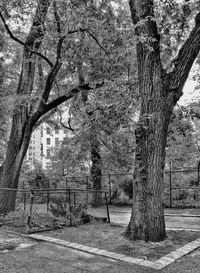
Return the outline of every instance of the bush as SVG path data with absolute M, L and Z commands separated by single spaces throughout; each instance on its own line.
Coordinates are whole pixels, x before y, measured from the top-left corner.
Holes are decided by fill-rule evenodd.
M 68 200 L 68 198 L 66 198 L 63 194 L 61 195 L 62 194 L 56 195 L 55 194 L 50 196 L 50 210 L 53 215 L 57 217 L 66 217 L 67 212 L 66 205 L 68 204 L 66 204 Z
M 62 196 L 54 196 L 51 200 L 50 206 L 50 210 L 53 216 L 58 217 L 63 217 L 69 220 L 71 225 L 77 225 L 82 223 L 86 223 L 90 221 L 90 215 L 87 214 L 87 205 L 82 205 L 80 204 L 76 205 L 72 205 L 66 204 L 66 200 L 63 200 Z
M 1 225 L 11 226 L 16 227 L 26 227 L 27 223 L 27 213 L 20 209 L 13 211 L 4 216 L 1 215 L 0 217 L 0 221 Z
M 32 227 L 46 228 L 50 228 L 54 229 L 61 226 L 65 226 L 69 225 L 69 220 L 64 217 L 56 217 L 47 213 L 34 213 L 33 217 L 32 217 L 30 225 L 32 229 Z
M 176 195 L 175 200 L 183 200 L 187 199 L 188 195 L 189 195 L 187 191 L 185 190 L 179 190 Z
M 133 198 L 133 179 L 125 179 L 119 186 L 127 196 L 131 199 Z
M 118 206 L 131 206 L 132 204 L 132 200 L 126 195 L 122 193 L 121 193 L 118 198 L 116 198 L 112 200 L 112 204 Z

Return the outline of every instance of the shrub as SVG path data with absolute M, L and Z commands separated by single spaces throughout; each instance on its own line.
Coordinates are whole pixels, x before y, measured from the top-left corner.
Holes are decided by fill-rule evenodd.
M 56 217 L 53 215 L 46 213 L 34 213 L 33 218 L 32 216 L 30 226 L 33 227 L 48 228 L 52 228 L 54 229 L 61 226 L 67 226 L 69 223 L 68 219 L 67 219 L 64 217 Z
M 133 180 L 131 179 L 126 179 L 121 183 L 120 183 L 119 187 L 123 190 L 126 195 L 131 199 L 133 198 Z
M 16 227 L 26 227 L 27 223 L 27 213 L 20 209 L 13 211 L 4 216 L 2 214 L 0 217 L 0 221 L 1 225 L 4 225 Z
M 60 194 L 61 195 L 51 195 L 50 198 L 50 210 L 53 215 L 57 217 L 61 216 L 62 217 L 66 217 L 67 211 L 66 207 L 66 203 L 68 200 L 65 196 Z
M 69 220 L 71 225 L 76 225 L 82 223 L 86 223 L 90 221 L 90 215 L 87 214 L 87 205 L 83 205 L 79 204 L 77 205 L 73 205 L 67 206 L 66 201 L 67 200 L 63 200 L 62 197 L 54 196 L 51 200 L 50 206 L 50 210 L 53 216 L 58 217 L 63 217 Z
M 119 197 L 112 200 L 112 204 L 118 206 L 130 206 L 132 205 L 132 201 L 127 195 L 122 192 L 119 196 Z

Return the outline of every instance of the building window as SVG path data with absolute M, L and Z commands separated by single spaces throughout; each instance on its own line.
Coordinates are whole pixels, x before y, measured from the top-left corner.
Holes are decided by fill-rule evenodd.
M 47 140 L 47 145 L 50 145 L 51 143 L 51 139 L 49 138 L 45 139 Z
M 46 130 L 47 134 L 50 134 L 51 132 L 50 126 L 49 128 L 48 126 Z
M 55 134 L 59 134 L 59 129 L 57 127 L 55 130 Z
M 40 133 L 41 131 L 41 137 L 43 137 L 43 129 L 42 127 Z
M 59 144 L 59 138 L 55 138 L 55 145 L 58 146 Z
M 50 149 L 47 149 L 47 158 L 50 158 Z

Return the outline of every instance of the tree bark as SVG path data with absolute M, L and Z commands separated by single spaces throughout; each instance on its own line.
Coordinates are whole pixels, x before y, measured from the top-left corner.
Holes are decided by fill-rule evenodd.
M 91 136 L 90 142 L 91 152 L 91 159 L 92 163 L 91 170 L 91 177 L 93 184 L 93 191 L 94 189 L 92 204 L 93 207 L 97 207 L 102 205 L 102 193 L 98 191 L 101 191 L 102 189 L 102 167 L 101 156 L 99 146 L 100 148 L 100 144 L 98 140 L 97 136 L 95 132 L 93 132 Z
M 160 36 L 157 29 L 156 20 L 154 17 L 154 11 L 153 0 L 129 0 L 133 24 L 135 25 L 135 31 L 138 38 L 137 47 L 139 90 L 141 97 L 141 107 L 139 120 L 135 132 L 136 141 L 135 162 L 134 182 L 133 187 L 133 204 L 131 218 L 128 226 L 126 230 L 126 236 L 132 240 L 159 241 L 163 240 L 166 236 L 164 216 L 164 209 L 162 204 L 163 184 L 163 174 L 165 163 L 165 151 L 168 127 L 174 106 L 182 94 L 182 90 L 192 65 L 200 49 L 200 45 L 196 43 L 200 38 L 200 26 L 199 13 L 196 18 L 196 24 L 190 35 L 180 50 L 177 58 L 173 60 L 174 68 L 172 72 L 168 73 L 163 69 L 160 58 Z
M 20 101 L 16 100 L 13 115 L 11 132 L 10 134 L 5 161 L 1 167 L 0 178 L 0 182 L 1 188 L 10 188 L 14 190 L 0 190 L 0 213 L 4 214 L 14 210 L 15 206 L 16 197 L 20 172 L 24 157 L 28 148 L 31 136 L 33 125 L 30 121 L 30 106 L 28 102 L 23 99 Z M 22 65 L 20 77 L 16 93 L 17 96 L 24 95 L 31 95 L 33 89 L 35 72 L 36 55 L 31 52 L 31 48 L 38 52 L 42 41 L 45 18 L 50 4 L 50 0 L 40 0 L 38 4 L 30 31 L 27 36 L 24 48 Z

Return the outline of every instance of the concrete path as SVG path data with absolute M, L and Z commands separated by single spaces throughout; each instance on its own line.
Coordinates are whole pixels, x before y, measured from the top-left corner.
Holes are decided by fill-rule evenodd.
M 165 212 L 165 216 L 166 228 L 169 229 L 178 229 L 189 230 L 187 229 L 194 230 L 199 230 L 200 232 L 200 216 L 194 214 L 194 210 L 191 211 L 192 215 L 191 215 L 189 210 L 186 210 L 181 213 L 181 210 L 177 210 L 177 214 L 176 212 L 175 214 L 176 210 L 171 210 L 172 214 L 168 208 Z M 127 207 L 110 207 L 109 212 L 110 212 L 110 216 L 111 224 L 114 224 L 123 226 L 127 226 L 129 222 L 131 214 L 131 208 Z M 99 217 L 107 217 L 106 210 L 105 208 L 101 208 L 97 209 L 90 208 L 88 211 L 91 215 Z

